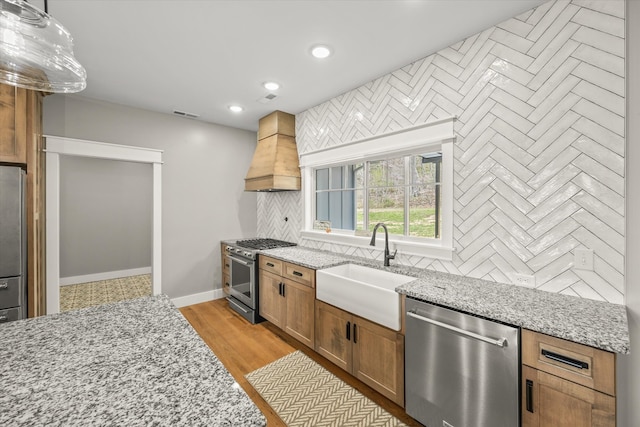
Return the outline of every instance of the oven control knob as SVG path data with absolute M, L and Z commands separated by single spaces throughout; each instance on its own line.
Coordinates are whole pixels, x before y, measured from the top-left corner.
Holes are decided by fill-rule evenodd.
M 251 257 L 252 253 L 251 255 L 251 252 L 244 252 L 243 254 L 248 257 Z

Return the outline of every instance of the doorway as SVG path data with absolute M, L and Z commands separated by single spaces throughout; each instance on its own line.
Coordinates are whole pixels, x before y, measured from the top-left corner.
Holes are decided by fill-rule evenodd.
M 46 202 L 47 216 L 46 220 L 47 250 L 46 274 L 47 278 L 47 314 L 60 312 L 60 229 L 61 225 L 60 210 L 60 156 L 70 156 L 151 164 L 152 183 L 152 212 L 151 273 L 152 291 L 154 295 L 161 293 L 161 179 L 162 151 L 145 148 L 102 143 L 98 142 L 51 136 L 46 136 L 46 189 L 47 193 Z

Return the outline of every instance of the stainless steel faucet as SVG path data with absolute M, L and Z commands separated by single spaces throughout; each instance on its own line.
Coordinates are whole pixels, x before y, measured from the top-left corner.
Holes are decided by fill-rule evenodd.
M 381 226 L 384 230 L 385 234 L 385 241 L 384 262 L 384 266 L 390 266 L 389 260 L 394 259 L 397 252 L 397 248 L 392 255 L 390 254 L 388 240 L 389 242 L 388 235 L 388 231 L 386 225 L 381 222 L 376 224 L 373 230 L 372 238 L 370 244 L 371 246 L 375 246 L 376 233 L 377 229 Z

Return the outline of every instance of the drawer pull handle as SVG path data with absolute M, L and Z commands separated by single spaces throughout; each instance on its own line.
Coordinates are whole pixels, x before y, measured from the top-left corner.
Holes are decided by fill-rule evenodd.
M 346 324 L 346 338 L 349 342 L 350 339 L 351 323 L 348 321 Z
M 541 352 L 543 356 L 549 359 L 562 363 L 569 365 L 578 369 L 588 369 L 589 365 L 588 363 L 571 358 L 555 353 L 543 349 Z
M 269 267 L 274 267 L 276 266 L 272 263 L 268 262 L 265 264 Z
M 355 323 L 353 325 L 353 343 L 356 344 L 357 342 L 357 327 Z
M 0 290 L 8 289 L 8 283 L 6 280 L 5 282 L 1 282 L 0 285 Z
M 534 381 L 526 379 L 526 410 L 529 412 L 533 413 L 533 382 Z
M 293 275 L 301 277 L 303 276 L 303 273 L 299 272 L 294 270 L 293 273 Z

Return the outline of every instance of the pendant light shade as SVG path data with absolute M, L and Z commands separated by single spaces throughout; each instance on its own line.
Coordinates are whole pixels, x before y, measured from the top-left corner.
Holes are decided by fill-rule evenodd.
M 74 58 L 72 36 L 57 20 L 23 0 L 0 0 L 0 83 L 39 91 L 61 93 L 70 93 L 82 91 L 86 86 L 86 72 L 82 65 Z

